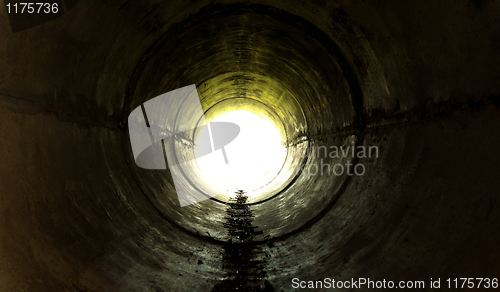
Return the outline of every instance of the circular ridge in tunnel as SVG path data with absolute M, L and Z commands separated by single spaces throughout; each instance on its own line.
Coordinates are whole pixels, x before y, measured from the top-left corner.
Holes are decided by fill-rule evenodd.
M 258 196 L 250 197 L 247 203 L 255 206 L 254 214 L 261 220 L 268 223 L 262 234 L 268 229 L 273 230 L 272 237 L 278 237 L 297 229 L 317 216 L 335 200 L 336 196 L 321 195 L 313 200 L 320 204 L 315 212 L 306 212 L 297 206 L 281 210 L 278 217 L 287 218 L 288 228 L 284 228 L 280 220 L 272 219 L 276 214 L 260 211 L 270 207 L 255 205 L 262 201 L 266 204 L 270 200 L 297 202 L 311 199 L 307 189 L 294 189 L 294 185 L 304 185 L 303 181 L 297 182 L 307 165 L 316 163 L 313 158 L 307 156 L 309 144 L 318 131 L 325 129 L 339 129 L 355 126 L 357 117 L 352 95 L 357 90 L 350 87 L 354 80 L 347 80 L 344 73 L 350 70 L 346 63 L 338 63 L 343 59 L 334 49 L 335 43 L 306 21 L 284 12 L 265 6 L 234 5 L 229 7 L 213 7 L 192 16 L 182 25 L 174 27 L 175 34 L 169 30 L 145 55 L 135 74 L 136 78 L 130 86 L 130 109 L 163 92 L 189 84 L 196 84 L 202 105 L 208 120 L 232 111 L 244 110 L 268 116 L 274 124 L 282 127 L 281 134 L 287 153 L 283 166 L 277 176 L 260 190 Z M 176 193 L 168 190 L 173 186 L 169 171 L 153 173 L 132 167 L 143 187 L 144 191 L 161 213 L 190 232 L 209 235 L 214 239 L 226 241 L 228 235 L 222 227 L 226 206 L 231 196 L 227 192 L 197 206 L 178 207 Z M 202 178 L 195 160 L 191 160 L 182 167 L 182 173 L 191 185 L 187 187 L 206 193 L 213 192 L 210 183 Z M 328 184 L 337 186 L 345 183 L 348 176 L 330 177 Z M 175 151 L 184 155 L 188 151 L 194 155 L 191 149 Z M 254 242 L 264 241 L 263 235 L 255 237 Z M 351 143 L 355 138 L 349 138 L 339 143 Z M 165 109 L 165 116 L 176 114 Z M 191 124 L 196 124 L 198 117 L 192 117 Z M 177 148 L 188 147 L 181 143 L 176 143 Z

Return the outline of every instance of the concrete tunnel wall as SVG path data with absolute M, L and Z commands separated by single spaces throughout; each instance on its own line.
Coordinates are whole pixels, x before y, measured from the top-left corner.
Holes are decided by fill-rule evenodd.
M 500 233 L 498 206 L 499 136 L 500 17 L 498 1 L 421 1 L 414 3 L 399 1 L 368 2 L 358 1 L 246 1 L 237 5 L 227 1 L 82 1 L 58 19 L 13 34 L 5 10 L 0 9 L 0 114 L 2 164 L 0 178 L 0 291 L 212 291 L 232 271 L 223 266 L 229 243 L 223 224 L 227 205 L 211 200 L 185 208 L 176 207 L 176 196 L 168 171 L 147 171 L 134 166 L 125 120 L 132 109 L 150 98 L 185 85 L 196 84 L 205 110 L 212 108 L 213 115 L 233 107 L 213 107 L 222 101 L 241 99 L 242 106 L 255 111 L 272 110 L 278 123 L 282 123 L 290 152 L 280 185 L 268 190 L 269 200 L 251 205 L 258 232 L 252 244 L 263 275 L 245 280 L 261 287 L 267 279 L 277 291 L 293 291 L 291 279 L 318 280 L 326 277 L 344 279 L 367 277 L 379 280 L 426 280 L 439 277 L 498 277 Z M 359 160 L 367 168 L 364 176 L 296 175 L 297 166 L 320 164 L 320 158 L 296 159 L 302 144 L 338 146 L 352 145 L 379 146 L 379 157 Z

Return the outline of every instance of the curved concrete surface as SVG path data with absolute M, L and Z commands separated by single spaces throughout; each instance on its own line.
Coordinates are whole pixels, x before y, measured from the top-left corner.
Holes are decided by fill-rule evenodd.
M 306 280 L 368 278 L 375 280 L 425 280 L 428 289 L 429 278 L 500 277 L 499 153 L 500 97 L 500 5 L 494 1 L 326 1 L 194 1 L 89 1 L 66 1 L 66 13 L 46 23 L 14 33 L 6 11 L 0 8 L 0 117 L 2 166 L 0 170 L 0 291 L 236 291 L 293 291 L 292 278 Z M 127 117 L 134 108 L 159 94 L 195 83 L 208 119 L 239 108 L 266 116 L 279 127 L 288 152 L 282 171 L 263 191 L 261 198 L 235 203 L 222 196 L 183 208 L 179 207 L 170 171 L 140 169 L 134 164 L 127 128 Z M 348 147 L 374 147 L 379 155 L 334 157 L 331 151 Z M 205 185 L 194 162 L 182 169 L 194 187 Z M 238 243 L 232 221 L 240 211 L 248 215 Z M 350 165 L 341 176 L 327 172 L 327 165 Z M 357 164 L 363 165 L 363 175 L 351 174 Z M 189 123 L 196 124 L 198 117 L 188 117 Z

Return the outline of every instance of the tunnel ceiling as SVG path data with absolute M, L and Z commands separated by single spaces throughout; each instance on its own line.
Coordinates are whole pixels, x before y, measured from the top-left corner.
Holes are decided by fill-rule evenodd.
M 5 10 L 0 9 L 0 81 L 2 166 L 0 176 L 0 291 L 236 291 L 293 291 L 292 279 L 308 280 L 366 278 L 397 281 L 463 277 L 498 277 L 500 270 L 498 196 L 500 101 L 500 8 L 496 1 L 422 1 L 414 3 L 395 1 L 168 1 L 65 1 L 63 11 L 50 21 L 26 29 L 14 23 Z M 218 196 L 186 207 L 180 207 L 170 170 L 143 170 L 135 165 L 126 124 L 130 111 L 160 94 L 195 83 L 207 119 L 241 109 L 266 116 L 278 127 L 288 155 L 278 176 L 262 189 L 260 198 Z M 343 147 L 377 147 L 377 157 L 321 156 L 321 148 L 330 152 Z M 194 161 L 181 168 L 190 189 L 209 190 Z M 325 165 L 363 164 L 363 175 L 324 175 Z M 182 116 L 175 121 L 197 126 L 199 116 Z M 177 148 L 177 156 L 189 155 L 189 148 Z M 171 108 L 164 108 L 166 117 L 176 114 Z

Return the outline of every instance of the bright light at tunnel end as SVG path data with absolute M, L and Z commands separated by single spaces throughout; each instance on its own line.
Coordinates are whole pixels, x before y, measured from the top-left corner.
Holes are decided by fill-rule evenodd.
M 181 207 L 191 205 L 219 195 L 235 196 L 238 190 L 242 190 L 250 197 L 258 197 L 269 183 L 278 175 L 286 159 L 287 153 L 280 130 L 266 117 L 254 112 L 246 111 L 232 111 L 216 116 L 210 121 L 206 120 L 195 85 L 190 85 L 166 93 L 149 100 L 132 111 L 128 118 L 129 132 L 133 155 L 137 166 L 147 169 L 166 169 L 167 161 Z M 192 165 L 192 159 L 197 166 L 198 174 L 210 188 L 209 193 L 193 190 L 192 183 L 184 174 L 183 165 Z M 193 137 L 193 152 L 186 146 L 179 146 L 166 141 L 179 141 L 186 142 L 185 137 Z M 200 121 L 196 127 L 191 121 L 199 117 Z M 176 112 L 182 115 L 169 115 L 164 112 Z M 183 102 L 179 103 L 180 98 Z
M 247 111 L 234 111 L 216 117 L 209 122 L 220 122 L 233 123 L 238 125 L 240 129 L 239 135 L 230 143 L 224 147 L 228 158 L 229 163 L 225 164 L 222 151 L 217 151 L 211 155 L 203 156 L 199 156 L 195 147 L 196 158 L 196 162 L 207 183 L 230 196 L 235 196 L 237 191 L 240 190 L 247 192 L 248 197 L 258 197 L 260 193 L 259 190 L 273 180 L 279 173 L 283 165 L 286 158 L 287 152 L 278 129 L 270 120 L 265 117 L 258 114 Z M 206 127 L 201 131 L 209 131 L 210 127 Z

